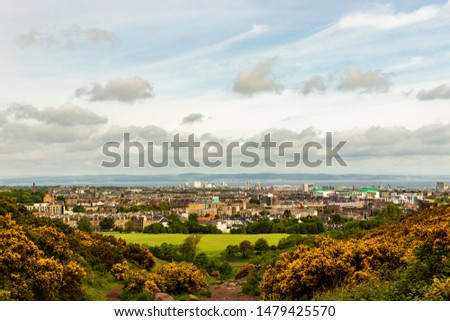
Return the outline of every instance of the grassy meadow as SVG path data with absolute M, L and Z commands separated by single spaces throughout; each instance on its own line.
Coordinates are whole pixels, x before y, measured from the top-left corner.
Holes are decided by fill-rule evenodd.
M 279 240 L 288 236 L 288 234 L 203 234 L 199 246 L 199 251 L 211 256 L 219 255 L 228 245 L 239 245 L 241 241 L 248 240 L 254 244 L 257 239 L 262 238 L 266 239 L 270 245 L 277 245 Z M 104 233 L 107 234 L 122 238 L 128 242 L 126 243 L 131 243 L 146 244 L 150 246 L 160 245 L 164 242 L 172 244 L 181 244 L 186 237 L 190 236 L 187 234 L 154 234 L 132 233 L 128 234 L 122 233 L 123 234 L 115 233 Z

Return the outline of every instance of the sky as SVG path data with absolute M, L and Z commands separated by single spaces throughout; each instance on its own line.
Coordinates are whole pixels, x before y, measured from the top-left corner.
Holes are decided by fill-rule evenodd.
M 55 1 L 3 1 L 0 23 L 0 104 L 0 177 L 123 174 L 143 175 L 172 174 L 188 172 L 215 173 L 265 172 L 276 173 L 391 174 L 406 175 L 415 174 L 450 175 L 450 12 L 450 2 L 440 1 L 210 1 Z M 138 166 L 137 148 L 132 150 L 130 167 L 105 168 L 101 162 L 112 160 L 101 149 L 106 142 L 118 142 L 123 146 L 124 133 L 129 133 L 132 140 L 144 145 L 154 142 L 156 159 L 160 156 L 161 142 L 170 142 L 178 132 L 181 138 L 193 133 L 201 144 L 218 141 L 225 147 L 231 142 L 262 142 L 268 132 L 277 144 L 291 141 L 294 147 L 281 158 L 274 149 L 277 167 L 269 167 L 262 162 L 253 168 L 242 168 L 240 161 L 249 159 L 238 152 L 234 155 L 232 167 L 177 167 L 172 162 L 166 167 Z M 347 166 L 342 166 L 335 160 L 331 166 L 308 167 L 304 164 L 289 168 L 284 164 L 308 142 L 319 142 L 324 148 L 327 131 L 332 133 L 334 145 L 341 141 L 346 142 L 339 151 Z M 311 159 L 324 159 L 325 148 L 316 151 L 313 147 L 310 154 Z M 201 159 L 201 148 L 194 154 Z M 260 147 L 254 150 L 263 155 Z

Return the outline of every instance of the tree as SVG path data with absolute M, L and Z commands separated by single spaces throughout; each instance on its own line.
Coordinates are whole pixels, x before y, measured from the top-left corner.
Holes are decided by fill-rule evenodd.
M 380 219 L 386 223 L 393 222 L 397 221 L 404 216 L 404 214 L 400 208 L 400 207 L 394 204 L 390 204 L 383 208 L 380 214 Z
M 333 214 L 329 217 L 331 218 L 331 222 L 334 224 L 340 224 L 344 222 L 344 218 L 338 214 Z
M 198 243 L 200 242 L 201 236 L 202 235 L 191 235 L 185 239 L 181 245 L 181 251 L 183 258 L 187 261 L 192 262 L 194 259 L 197 251 Z
M 100 220 L 100 229 L 103 231 L 108 231 L 112 229 L 113 229 L 115 221 L 113 217 L 105 217 Z
M 254 251 L 254 248 L 250 241 L 246 240 L 245 240 L 240 243 L 239 247 L 242 254 L 243 258 L 248 258 L 252 256 Z
M 78 213 L 85 213 L 86 211 L 86 210 L 83 206 L 79 205 L 77 205 L 73 207 L 73 212 Z
M 283 217 L 285 218 L 289 218 L 293 215 L 291 215 L 291 211 L 289 210 L 285 210 L 283 214 Z
M 166 229 L 162 223 L 158 222 L 156 223 L 154 223 L 145 227 L 143 231 L 145 233 L 152 234 L 156 234 L 163 233 L 167 230 Z
M 77 226 L 79 230 L 88 233 L 92 233 L 94 229 L 94 228 L 88 216 L 83 216 L 78 222 Z
M 260 254 L 268 251 L 270 248 L 266 239 L 262 238 L 259 238 L 255 243 L 254 249 Z
M 224 251 L 223 250 L 222 255 L 226 260 L 230 260 L 235 257 L 238 252 L 239 254 L 239 250 L 240 252 L 239 246 L 235 245 L 228 245 Z
M 131 220 L 130 220 L 125 223 L 124 229 L 126 233 L 131 233 L 129 232 L 135 231 L 136 227 L 134 222 Z
M 207 253 L 201 252 L 195 258 L 193 262 L 194 265 L 200 269 L 205 269 L 205 271 L 208 265 L 209 261 L 209 260 L 206 254 Z

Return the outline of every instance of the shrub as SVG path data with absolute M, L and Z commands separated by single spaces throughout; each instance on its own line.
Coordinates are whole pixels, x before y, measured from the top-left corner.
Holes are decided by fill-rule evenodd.
M 207 283 L 205 275 L 196 267 L 194 265 L 190 265 L 185 262 L 179 263 L 171 263 L 166 265 L 162 267 L 157 270 L 157 274 L 163 277 L 165 286 L 167 293 L 173 294 L 190 293 L 196 293 L 200 292 L 207 287 Z
M 253 264 L 247 263 L 239 268 L 236 274 L 235 279 L 240 279 L 246 277 L 252 270 L 256 270 L 256 266 Z
M 450 299 L 450 277 L 447 278 L 442 280 L 437 278 L 434 278 L 433 284 L 431 286 L 429 290 L 425 295 L 425 298 L 430 300 L 439 301 L 449 301 Z
M 273 269 L 267 270 L 263 277 L 260 288 L 263 299 L 274 300 L 288 300 L 311 299 L 315 293 L 343 286 L 352 286 L 362 282 L 368 281 L 378 276 L 378 272 L 385 264 L 389 264 L 394 269 L 402 265 L 402 252 L 392 239 L 358 241 L 354 240 L 344 241 L 336 241 L 329 238 L 318 238 L 316 248 L 312 248 L 302 245 L 295 251 L 290 253 L 284 253 Z
M 124 262 L 113 265 L 110 272 L 114 277 L 116 280 L 123 281 L 128 277 L 129 271 L 129 267 L 126 261 L 124 261 Z
M 147 270 L 139 270 L 137 271 L 133 271 L 128 273 L 127 277 L 124 283 L 124 292 L 141 293 L 143 292 L 153 294 L 160 292 L 164 292 L 165 288 L 164 283 L 164 278 L 157 274 L 148 272 Z
M 149 270 L 154 267 L 155 263 L 156 263 L 155 258 L 148 248 L 146 246 L 137 244 L 128 244 L 124 250 L 124 254 L 125 258 L 129 259 L 137 263 L 140 267 L 144 269 Z

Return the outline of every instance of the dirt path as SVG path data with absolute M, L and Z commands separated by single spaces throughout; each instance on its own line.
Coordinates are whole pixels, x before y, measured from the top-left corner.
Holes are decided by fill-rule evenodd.
M 242 283 L 238 281 L 229 280 L 222 283 L 210 286 L 211 296 L 202 298 L 207 301 L 260 301 L 259 297 L 250 295 L 242 294 Z M 121 297 L 123 290 L 122 286 L 116 286 L 108 293 L 107 297 L 107 301 L 121 301 Z
M 121 287 L 120 285 L 115 287 L 108 293 L 107 297 L 107 301 L 121 301 L 121 298 L 123 290 L 122 285 Z
M 250 295 L 242 294 L 242 284 L 237 281 L 225 281 L 224 283 L 210 286 L 211 296 L 203 299 L 209 301 L 260 301 L 259 297 Z

